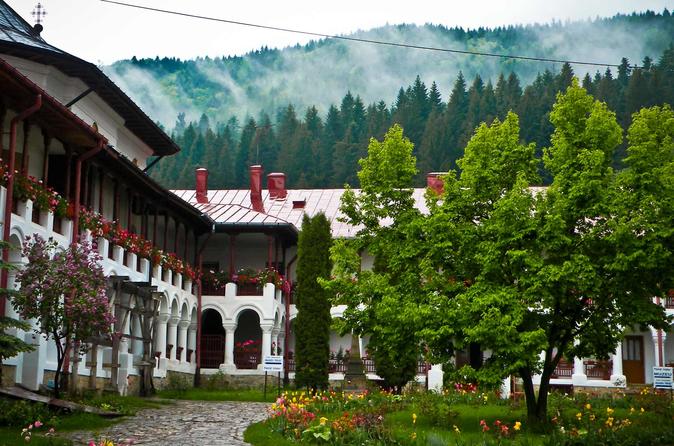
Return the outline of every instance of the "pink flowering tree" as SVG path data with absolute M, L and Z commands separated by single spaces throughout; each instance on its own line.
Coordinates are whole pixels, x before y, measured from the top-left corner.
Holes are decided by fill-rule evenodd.
M 113 320 L 109 307 L 106 292 L 106 280 L 101 267 L 101 257 L 87 240 L 72 244 L 67 250 L 60 250 L 53 239 L 46 240 L 37 235 L 26 238 L 22 254 L 29 260 L 27 266 L 17 274 L 17 281 L 22 286 L 12 302 L 23 319 L 35 319 L 37 323 L 37 332 L 54 341 L 57 351 L 57 368 L 54 381 L 55 394 L 58 398 L 63 365 L 69 345 L 76 345 L 80 354 L 86 350 L 86 341 L 92 337 L 109 336 Z

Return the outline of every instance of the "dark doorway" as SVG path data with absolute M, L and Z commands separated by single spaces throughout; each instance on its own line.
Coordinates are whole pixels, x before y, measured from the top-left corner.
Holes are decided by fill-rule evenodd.
M 216 310 L 208 309 L 203 312 L 202 319 L 202 326 L 200 364 L 200 368 L 218 368 L 224 361 L 225 339 L 225 331 L 222 325 L 222 320 L 220 315 Z

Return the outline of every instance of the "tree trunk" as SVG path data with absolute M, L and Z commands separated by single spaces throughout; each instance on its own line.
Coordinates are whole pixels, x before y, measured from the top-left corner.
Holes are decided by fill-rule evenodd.
M 537 411 L 536 396 L 535 394 L 532 376 L 530 370 L 523 367 L 520 371 L 520 376 L 523 382 L 523 388 L 525 396 L 525 400 L 527 408 L 527 413 L 528 421 L 535 424 L 537 422 L 535 415 Z

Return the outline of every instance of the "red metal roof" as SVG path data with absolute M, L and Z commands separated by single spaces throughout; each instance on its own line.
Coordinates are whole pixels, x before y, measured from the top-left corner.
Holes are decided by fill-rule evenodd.
M 264 226 L 283 225 L 291 225 L 300 230 L 304 214 L 311 216 L 323 212 L 331 223 L 333 237 L 353 237 L 359 228 L 344 223 L 338 220 L 343 215 L 339 210 L 342 195 L 346 189 L 289 189 L 286 199 L 271 199 L 267 189 L 262 190 L 262 197 L 265 213 L 260 213 L 253 210 L 250 199 L 250 190 L 208 190 L 209 203 L 203 204 L 197 204 L 195 190 L 173 190 L 175 194 L 211 217 L 218 224 L 242 225 L 255 224 Z M 424 195 L 426 188 L 413 189 L 413 195 L 418 209 L 422 212 L 427 212 Z M 306 201 L 304 208 L 293 208 L 293 201 Z

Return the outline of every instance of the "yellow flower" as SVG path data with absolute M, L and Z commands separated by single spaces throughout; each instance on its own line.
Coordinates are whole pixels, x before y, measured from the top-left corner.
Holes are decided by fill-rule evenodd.
M 417 415 L 418 414 L 414 413 L 413 412 L 412 417 L 413 424 L 415 424 L 417 419 Z
M 319 419 L 320 425 L 325 425 L 328 420 L 326 417 L 322 417 Z
M 630 413 L 634 413 L 635 411 L 634 407 L 631 407 L 630 409 Z
M 579 412 L 576 415 L 576 417 L 579 421 L 582 417 L 582 414 L 583 413 Z
M 410 437 L 412 440 L 416 440 L 417 436 L 416 432 L 412 432 L 414 433 L 411 433 Z
M 595 416 L 594 414 L 590 414 L 589 417 L 590 421 L 594 421 L 596 417 Z
M 459 428 L 455 425 L 453 425 L 453 429 L 455 433 L 460 434 L 461 432 Z
M 521 423 L 522 422 L 516 421 L 513 427 L 513 428 L 515 431 L 519 431 L 521 427 Z
M 606 410 L 608 415 L 609 415 L 613 414 L 614 410 L 611 408 L 609 407 L 608 406 Z
M 585 405 L 585 409 L 587 410 L 590 410 L 592 407 L 590 403 L 588 403 Z
M 643 407 L 641 407 L 640 412 L 642 413 L 646 412 L 645 411 Z
M 613 425 L 614 418 L 613 417 L 609 417 L 608 419 L 607 417 L 606 423 L 605 421 L 606 426 L 610 427 L 614 426 Z

